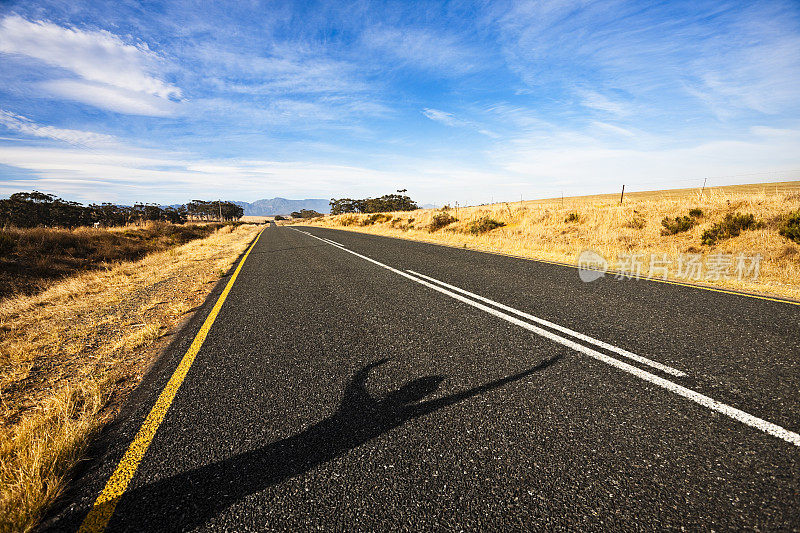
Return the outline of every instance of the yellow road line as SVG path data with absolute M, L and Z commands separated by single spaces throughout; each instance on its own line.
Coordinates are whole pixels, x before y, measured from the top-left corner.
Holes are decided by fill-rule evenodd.
M 205 340 L 245 261 L 261 236 L 262 230 L 248 249 L 227 284 L 169 381 L 165 387 L 112 475 L 79 528 L 79 533 L 98 533 L 103 531 L 109 523 L 118 502 L 124 493 L 154 437 L 157 431 Z
M 502 251 L 478 247 L 463 248 L 459 245 L 445 243 L 424 239 L 390 235 L 383 235 L 350 229 L 321 226 L 309 226 L 314 228 L 328 229 L 375 236 L 384 237 L 449 247 L 460 250 L 475 251 L 538 262 L 579 269 L 578 265 L 564 262 L 531 257 Z M 800 301 L 788 298 L 765 296 L 742 291 L 717 288 L 697 283 L 683 282 L 642 276 L 642 280 L 651 281 L 728 294 L 783 303 L 800 306 Z M 620 272 L 608 269 L 607 274 L 620 274 Z

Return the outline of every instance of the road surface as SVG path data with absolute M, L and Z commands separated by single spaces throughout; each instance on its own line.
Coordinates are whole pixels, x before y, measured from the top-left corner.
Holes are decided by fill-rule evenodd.
M 800 529 L 800 305 L 655 282 L 604 278 L 584 284 L 574 268 L 429 244 L 319 228 L 266 228 L 229 284 L 231 273 L 147 376 L 121 417 L 91 449 L 92 457 L 44 525 L 52 530 L 164 530 L 589 529 Z M 207 335 L 188 368 L 184 359 L 198 333 Z M 224 304 L 213 308 L 227 282 Z M 165 388 L 173 387 L 173 397 L 164 405 Z M 186 377 L 174 388 L 179 371 Z

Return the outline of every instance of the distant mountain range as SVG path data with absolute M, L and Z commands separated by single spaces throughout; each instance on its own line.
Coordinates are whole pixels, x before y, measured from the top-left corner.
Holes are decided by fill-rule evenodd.
M 249 216 L 261 216 L 288 215 L 292 212 L 304 209 L 313 210 L 322 213 L 329 213 L 330 209 L 329 200 L 325 199 L 312 199 L 294 200 L 277 197 L 277 198 L 257 200 L 251 203 L 239 201 L 233 202 L 244 208 L 244 215 Z

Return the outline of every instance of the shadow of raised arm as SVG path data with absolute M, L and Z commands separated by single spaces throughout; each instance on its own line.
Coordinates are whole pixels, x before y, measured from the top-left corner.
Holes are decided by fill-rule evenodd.
M 539 371 L 543 370 L 557 362 L 563 355 L 557 355 L 542 362 L 536 366 L 518 373 L 469 389 L 440 398 L 411 405 L 405 406 L 404 411 L 405 418 L 415 418 L 430 413 L 439 409 L 459 402 L 473 396 L 479 395 L 494 389 L 499 388 L 509 383 L 522 379 Z
M 444 378 L 440 376 L 427 376 L 415 379 L 378 399 L 369 394 L 365 385 L 371 370 L 385 363 L 387 359 L 372 362 L 356 372 L 346 384 L 341 404 L 334 413 L 297 433 L 221 459 L 196 466 L 167 477 L 129 489 L 125 494 L 110 525 L 111 529 L 183 531 L 200 526 L 243 498 L 303 474 L 387 433 L 411 420 L 527 377 L 556 363 L 562 356 L 556 356 L 524 371 L 437 399 L 419 402 L 436 390 Z M 78 526 L 69 522 L 78 519 L 81 511 L 77 510 L 64 516 L 54 529 L 73 530 Z M 100 504 L 114 511 L 116 500 Z
M 352 377 L 346 384 L 339 411 L 343 411 L 353 409 L 363 409 L 368 406 L 377 404 L 376 400 L 370 395 L 366 388 L 366 381 L 371 370 L 387 362 L 388 358 L 385 358 L 366 365 L 357 372 Z

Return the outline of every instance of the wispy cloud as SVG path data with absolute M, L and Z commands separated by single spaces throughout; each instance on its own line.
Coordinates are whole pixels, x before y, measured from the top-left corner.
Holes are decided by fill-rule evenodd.
M 630 113 L 630 105 L 622 102 L 613 100 L 597 92 L 588 90 L 582 90 L 578 92 L 582 98 L 581 102 L 583 106 L 616 115 L 626 115 Z
M 438 75 L 446 77 L 455 74 L 460 74 L 480 68 L 481 63 L 480 58 L 482 54 L 464 43 L 455 35 L 438 32 L 429 29 L 413 28 L 397 28 L 376 26 L 366 30 L 363 35 L 363 40 L 367 47 L 377 51 L 394 61 L 404 65 L 435 71 Z
M 31 21 L 16 15 L 10 15 L 0 20 L 0 53 L 32 59 L 59 69 L 51 74 L 57 76 L 41 85 L 48 93 L 103 108 L 125 113 L 162 115 L 168 113 L 168 101 L 181 98 L 182 93 L 179 88 L 163 80 L 158 74 L 163 65 L 163 59 L 142 43 L 126 43 L 118 36 L 104 30 L 94 31 L 62 26 L 46 21 Z M 73 78 L 63 78 L 63 70 L 73 74 Z
M 65 129 L 42 125 L 38 124 L 26 117 L 7 111 L 0 109 L 0 124 L 13 131 L 29 136 L 52 139 L 83 146 L 99 146 L 113 144 L 117 140 L 112 136 L 90 132 L 71 129 Z
M 601 129 L 618 135 L 622 135 L 627 137 L 631 137 L 635 135 L 633 132 L 625 128 L 604 122 L 598 121 L 592 121 L 591 125 Z
M 438 122 L 451 127 L 464 127 L 472 129 L 483 135 L 497 139 L 498 135 L 486 127 L 474 121 L 456 117 L 453 113 L 443 111 L 431 108 L 424 108 L 421 113 L 431 120 Z
M 779 16 L 769 22 L 763 21 L 757 25 L 763 33 L 756 33 L 751 25 L 741 29 L 741 34 L 732 38 L 745 40 L 742 46 L 738 46 L 724 54 L 698 58 L 692 66 L 698 74 L 697 80 L 689 82 L 689 90 L 706 102 L 720 115 L 728 116 L 742 109 L 750 109 L 766 114 L 776 114 L 800 107 L 800 35 L 790 31 Z
M 602 112 L 625 115 L 635 103 L 638 112 L 648 115 L 669 105 L 671 113 L 697 114 L 697 96 L 718 114 L 735 115 L 743 110 L 774 114 L 789 107 L 797 108 L 800 97 L 800 38 L 797 31 L 798 17 L 797 4 L 781 0 L 740 4 L 696 1 L 690 8 L 680 3 L 640 3 L 621 0 L 599 3 L 566 0 L 557 2 L 498 3 L 488 20 L 500 30 L 500 40 L 508 65 L 531 89 L 568 89 L 571 83 L 594 89 L 577 91 L 583 106 Z M 625 93 L 622 99 L 609 96 L 609 90 Z
M 426 117 L 434 121 L 450 126 L 462 126 L 466 124 L 455 117 L 452 113 L 430 108 L 425 108 L 422 112 Z
M 281 44 L 272 45 L 258 53 L 226 50 L 218 46 L 202 45 L 191 54 L 204 66 L 204 76 L 220 89 L 242 94 L 343 94 L 363 93 L 371 88 L 364 80 L 356 65 L 344 60 L 326 57 L 323 51 L 302 43 Z

